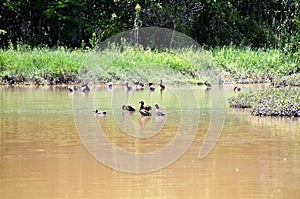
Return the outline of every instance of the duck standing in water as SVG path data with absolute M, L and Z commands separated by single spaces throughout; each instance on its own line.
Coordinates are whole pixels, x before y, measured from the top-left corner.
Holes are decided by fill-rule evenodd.
M 151 106 L 150 106 L 146 104 L 142 101 L 138 102 L 141 104 L 142 109 L 144 109 L 148 111 L 152 110 Z
M 89 84 L 84 84 L 83 86 L 82 84 L 81 91 L 84 92 L 89 92 L 90 90 L 89 86 L 87 85 Z
M 140 82 L 136 80 L 133 80 L 132 83 L 137 87 L 138 86 Z
M 141 87 L 144 87 L 144 83 L 143 82 L 139 82 L 139 84 L 137 84 Z
M 159 116 L 165 116 L 165 115 L 164 111 L 159 108 L 158 104 L 155 104 L 156 110 L 156 114 Z
M 156 91 L 155 90 L 155 85 L 154 87 L 153 83 L 149 83 L 149 90 L 152 92 Z
M 111 90 L 112 90 L 113 86 L 113 84 L 114 83 L 110 82 L 108 84 L 108 89 Z
M 206 80 L 204 83 L 205 86 L 206 84 L 207 89 L 209 89 L 213 86 Z
M 144 83 L 140 82 L 139 81 L 136 87 L 136 90 L 143 90 L 144 88 Z
M 151 108 L 149 110 L 145 109 L 144 104 L 144 102 L 142 101 L 138 102 L 141 104 L 139 111 L 142 116 L 151 116 L 151 113 L 148 111 L 152 108 L 149 106 Z
M 131 85 L 130 86 L 128 82 L 126 82 L 125 85 L 127 89 L 127 91 L 131 91 L 133 89 Z
M 96 116 L 104 116 L 108 113 L 104 111 L 100 111 L 97 109 L 94 111 L 92 112 L 94 112 Z
M 159 85 L 161 89 L 161 91 L 165 89 L 165 87 L 162 82 L 162 80 L 161 78 Z
M 122 106 L 122 109 L 128 111 L 132 112 L 135 111 L 135 107 L 134 109 L 130 104 L 126 104 Z
M 69 86 L 68 88 L 69 92 L 73 93 L 74 92 L 78 89 L 77 88 L 76 86 Z
M 233 90 L 235 92 L 240 92 L 241 90 L 241 88 L 236 86 L 235 86 Z

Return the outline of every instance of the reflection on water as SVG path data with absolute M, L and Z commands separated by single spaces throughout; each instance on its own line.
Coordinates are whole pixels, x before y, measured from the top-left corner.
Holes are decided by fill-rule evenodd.
M 94 89 L 86 96 L 76 93 L 70 96 L 63 88 L 0 88 L 0 155 L 1 159 L 0 186 L 0 198 L 7 198 L 188 198 L 297 198 L 299 194 L 300 178 L 300 121 L 296 118 L 277 118 L 253 117 L 246 111 L 232 110 L 226 105 L 226 117 L 222 133 L 212 150 L 205 158 L 199 159 L 199 152 L 206 135 L 212 115 L 212 96 L 217 95 L 223 89 L 227 97 L 235 94 L 230 86 L 220 89 L 216 86 L 207 92 L 204 87 L 178 88 L 184 97 L 189 100 L 194 94 L 199 102 L 185 107 L 181 106 L 178 95 L 168 89 L 161 93 L 144 91 L 127 93 L 125 89 L 115 87 L 113 91 L 109 91 L 105 88 L 98 88 L 96 93 Z M 177 135 L 178 128 L 181 124 L 183 111 L 190 113 L 188 121 L 192 121 L 198 126 L 195 139 L 190 147 L 179 159 L 169 166 L 154 172 L 138 174 L 124 173 L 105 166 L 90 155 L 82 144 L 77 133 L 72 113 L 72 101 L 76 98 L 89 98 L 90 97 L 96 100 L 89 111 L 93 117 L 92 111 L 96 108 L 108 111 L 108 116 L 99 118 L 90 117 L 100 125 L 107 138 L 118 147 L 131 152 L 140 153 L 145 153 L 159 150 L 170 143 Z M 154 110 L 152 118 L 141 118 L 138 112 L 131 114 L 122 110 L 120 104 L 129 103 L 138 108 L 138 100 L 143 100 L 152 106 L 157 102 L 166 112 L 168 117 L 162 118 L 155 116 Z M 243 86 L 241 90 L 258 89 L 252 86 Z M 195 120 L 196 116 L 194 110 L 199 108 L 200 118 Z M 112 102 L 113 96 L 117 96 L 117 100 Z

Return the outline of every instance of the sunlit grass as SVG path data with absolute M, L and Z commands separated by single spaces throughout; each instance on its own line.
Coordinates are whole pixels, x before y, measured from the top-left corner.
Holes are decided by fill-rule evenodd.
M 32 81 L 39 79 L 51 80 L 56 78 L 62 80 L 63 83 L 82 79 L 89 82 L 124 81 L 136 80 L 147 81 L 156 81 L 163 79 L 169 82 L 185 82 L 194 83 L 208 79 L 216 82 L 219 71 L 223 71 L 228 78 L 225 80 L 243 83 L 252 82 L 265 82 L 268 80 L 279 81 L 286 79 L 296 85 L 298 84 L 295 78 L 288 78 L 292 75 L 300 71 L 300 59 L 297 53 L 291 54 L 286 54 L 279 50 L 254 50 L 250 48 L 239 48 L 231 46 L 206 50 L 182 49 L 184 50 L 162 50 L 138 49 L 133 47 L 127 46 L 120 48 L 114 46 L 104 50 L 71 50 L 61 47 L 56 49 L 42 48 L 31 48 L 24 46 L 19 46 L 16 48 L 0 49 L 0 78 L 14 77 L 17 82 Z
M 289 75 L 300 72 L 300 62 L 298 52 L 296 53 L 287 54 L 280 50 L 274 49 L 266 49 L 268 50 L 260 49 L 254 50 L 250 48 L 239 48 L 231 46 L 227 47 L 217 48 L 212 50 L 213 55 L 214 59 L 218 66 L 225 70 L 230 72 L 231 76 L 238 82 L 245 82 L 249 81 L 258 82 L 263 82 L 267 79 L 274 78 L 281 78 L 282 76 Z
M 194 51 L 190 49 L 179 51 L 162 51 L 146 49 L 146 50 L 137 49 L 132 47 L 127 47 L 121 50 L 117 48 L 107 49 L 90 53 L 83 63 L 79 71 L 78 77 L 87 81 L 129 81 L 136 80 L 145 82 L 152 81 L 156 82 L 162 79 L 166 82 L 170 83 L 199 81 L 206 78 L 208 71 L 215 70 L 217 69 L 216 65 L 213 63 L 211 55 L 208 51 Z
M 1 77 L 4 78 L 8 76 L 14 76 L 17 81 L 19 79 L 32 80 L 35 78 L 49 78 L 47 79 L 58 77 L 65 75 L 70 75 L 75 72 L 77 72 L 81 65 L 84 59 L 88 54 L 76 50 L 72 51 L 62 48 L 51 50 L 47 48 L 37 48 L 31 49 L 25 48 L 27 49 L 14 49 L 0 50 L 0 57 Z

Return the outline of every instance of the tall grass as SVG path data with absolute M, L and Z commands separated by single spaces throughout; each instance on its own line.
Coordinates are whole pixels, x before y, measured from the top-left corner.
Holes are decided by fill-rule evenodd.
M 75 72 L 80 68 L 81 64 L 84 59 L 88 54 L 80 51 L 70 51 L 64 48 L 60 48 L 53 50 L 46 48 L 24 48 L 20 49 L 14 49 L 0 50 L 0 61 L 1 77 L 4 78 L 8 76 L 14 76 L 16 80 L 20 79 L 31 80 L 42 77 L 47 78 L 52 78 L 59 77 L 65 75 L 69 75 Z
M 243 81 L 248 78 L 253 79 L 263 79 L 280 76 L 289 75 L 300 71 L 300 62 L 299 53 L 290 54 L 286 54 L 278 50 L 253 50 L 250 48 L 239 48 L 231 46 L 206 50 L 196 50 L 192 49 L 176 50 L 143 50 L 128 46 L 120 48 L 112 46 L 104 50 L 71 50 L 61 47 L 56 49 L 42 48 L 29 48 L 25 46 L 19 46 L 16 48 L 0 49 L 0 78 L 5 79 L 12 76 L 17 82 L 28 81 L 32 81 L 38 78 L 49 80 L 55 78 L 60 78 L 65 82 L 79 80 L 98 82 L 101 81 L 129 81 L 134 79 L 144 81 L 157 81 L 162 78 L 170 82 L 199 82 L 211 77 L 216 77 L 220 70 L 226 71 L 234 81 Z
M 248 75 L 250 77 L 254 75 L 264 78 L 268 76 L 280 76 L 289 75 L 293 73 L 300 72 L 300 66 L 299 53 L 293 53 L 287 54 L 280 50 L 272 49 L 266 49 L 268 50 L 260 49 L 254 50 L 248 47 L 246 48 L 238 48 L 231 46 L 213 49 L 212 50 L 213 56 L 218 66 L 232 73 L 240 76 L 244 75 Z
M 163 79 L 168 82 L 192 82 L 196 73 L 201 73 L 204 75 L 206 70 L 213 70 L 215 66 L 212 61 L 211 55 L 206 51 L 193 51 L 192 49 L 188 49 L 180 51 L 176 50 L 165 51 L 151 50 L 149 49 L 143 50 L 127 46 L 121 50 L 117 48 L 107 49 L 100 51 L 95 51 L 87 57 L 78 76 L 86 81 L 90 80 L 107 81 L 117 80 L 126 81 L 136 80 L 143 81 L 158 81 L 159 79 Z M 201 77 L 197 77 L 195 81 L 199 81 Z

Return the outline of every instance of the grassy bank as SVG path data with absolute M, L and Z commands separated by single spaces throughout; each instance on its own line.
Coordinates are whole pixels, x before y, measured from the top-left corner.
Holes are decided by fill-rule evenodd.
M 280 50 L 273 49 L 263 50 L 262 49 L 254 50 L 248 48 L 222 47 L 224 48 L 217 48 L 212 50 L 212 54 L 217 65 L 221 68 L 229 73 L 232 80 L 237 83 L 265 83 L 271 81 L 278 85 L 282 84 L 287 83 L 291 85 L 300 85 L 300 80 L 299 75 L 294 75 L 300 72 L 300 52 L 292 53 L 286 53 Z M 293 78 L 289 78 L 292 74 Z
M 300 117 L 300 95 L 299 88 L 272 88 L 267 90 L 261 90 L 254 92 L 240 93 L 236 96 L 229 98 L 229 103 L 231 107 L 236 108 L 249 108 L 250 112 L 254 115 L 265 116 L 281 116 Z
M 66 49 L 62 48 L 52 50 L 45 48 L 36 48 L 32 49 L 19 47 L 18 49 L 14 49 L 0 50 L 0 64 L 1 78 L 3 83 L 20 83 L 27 82 L 40 83 L 45 80 L 50 81 L 54 84 L 67 83 L 75 78 L 80 67 L 80 64 L 88 54 L 84 52 L 78 51 L 70 51 Z
M 4 50 L 0 50 L 0 76 L 2 84 L 15 83 L 32 82 L 37 84 L 44 83 L 58 84 L 61 83 L 72 83 L 78 81 L 106 82 L 109 81 L 130 81 L 135 79 L 143 81 L 156 81 L 162 78 L 169 82 L 184 82 L 195 83 L 203 81 L 207 79 L 217 82 L 220 71 L 224 77 L 225 82 L 249 83 L 266 82 L 272 81 L 279 85 L 281 84 L 300 85 L 300 77 L 298 74 L 300 70 L 300 53 L 288 54 L 278 50 L 252 50 L 249 48 L 244 48 L 226 47 L 207 50 L 196 50 L 189 49 L 172 51 L 140 50 L 130 47 L 126 47 L 121 49 L 114 47 L 103 51 L 81 50 L 70 50 L 63 48 L 54 49 L 42 48 L 36 48 L 32 49 L 24 46 L 19 46 L 16 48 L 11 48 Z
M 76 50 L 70 51 L 64 48 L 61 48 L 53 50 L 45 48 L 36 48 L 34 49 L 24 48 L 0 50 L 0 64 L 1 78 L 3 83 L 14 83 L 31 82 L 35 83 L 44 82 L 49 82 L 54 84 L 61 83 L 71 83 L 79 80 L 95 82 L 120 81 L 130 81 L 135 79 L 143 81 L 156 81 L 161 78 L 169 82 L 189 82 L 198 81 L 202 78 L 200 74 L 203 74 L 206 78 L 213 71 L 217 70 L 217 67 L 212 60 L 210 51 L 195 51 L 191 50 L 177 51 L 162 51 L 140 50 L 130 47 L 120 49 L 115 47 L 104 51 L 81 50 Z
M 32 49 L 24 46 L 19 46 L 16 48 L 11 48 L 4 50 L 0 50 L 0 81 L 3 84 L 22 84 L 26 83 L 35 84 L 79 84 L 83 82 L 94 83 L 101 83 L 110 81 L 123 83 L 126 81 L 136 80 L 146 82 L 157 82 L 161 79 L 168 83 L 195 83 L 202 82 L 208 79 L 211 82 L 218 82 L 218 78 L 222 77 L 225 83 L 254 83 L 267 82 L 276 87 L 289 87 L 259 91 L 252 93 L 241 93 L 234 97 L 229 99 L 230 106 L 236 108 L 250 108 L 252 115 L 281 116 L 300 116 L 300 99 L 299 90 L 292 89 L 289 86 L 300 86 L 300 52 L 288 54 L 278 50 L 252 50 L 249 48 L 244 48 L 226 47 L 207 50 L 196 50 L 190 49 L 169 51 L 147 50 L 141 50 L 127 46 L 121 49 L 116 47 L 100 51 L 88 50 L 70 50 L 63 48 L 54 49 L 42 48 L 36 48 Z

